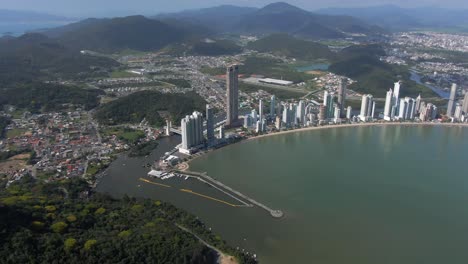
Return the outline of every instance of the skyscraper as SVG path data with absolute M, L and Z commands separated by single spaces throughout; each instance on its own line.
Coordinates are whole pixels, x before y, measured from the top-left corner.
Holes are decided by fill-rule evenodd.
M 402 82 L 400 81 L 394 83 L 393 96 L 393 100 L 395 107 L 396 105 L 396 107 L 398 111 L 398 106 L 400 102 L 399 99 L 399 94 Z
M 336 123 L 340 123 L 341 121 L 340 115 L 341 117 L 341 111 L 339 106 L 337 105 L 336 104 L 334 111 L 334 122 Z
M 466 114 L 468 114 L 468 90 L 465 94 L 462 106 L 462 111 Z
M 375 105 L 373 101 L 373 96 L 369 94 L 362 96 L 361 107 L 360 114 L 359 116 L 360 120 L 365 122 L 369 120 L 372 116 L 372 112 L 375 111 Z
M 322 104 L 319 107 L 319 114 L 318 116 L 319 122 L 324 122 L 326 118 L 326 106 Z
M 270 109 L 270 117 L 273 118 L 276 116 L 276 109 L 275 111 L 276 105 L 276 99 L 275 95 L 273 95 L 271 96 Z
M 458 103 L 456 103 L 454 114 L 454 118 L 458 120 L 460 120 L 462 116 L 462 105 L 461 105 Z
M 262 120 L 263 120 L 263 101 L 261 98 L 259 101 L 259 119 Z
M 447 115 L 448 117 L 452 117 L 455 109 L 455 98 L 456 94 L 457 86 L 454 82 L 451 87 L 451 88 L 448 105 L 447 108 Z
M 187 116 L 181 120 L 182 145 L 179 151 L 183 153 L 190 154 L 192 148 L 199 145 L 203 143 L 203 118 L 201 112 L 193 112 L 192 116 Z
M 339 87 L 338 92 L 338 105 L 340 109 L 340 113 L 344 113 L 344 108 L 346 96 L 347 83 L 347 79 L 343 77 L 344 78 L 341 78 Z
M 238 118 L 238 109 L 239 105 L 238 98 L 238 69 L 239 71 L 238 65 L 234 65 L 227 68 L 226 76 L 227 92 L 226 111 L 227 115 L 226 124 L 228 126 L 232 126 L 237 122 Z
M 297 119 L 299 119 L 299 121 L 303 126 L 305 123 L 305 119 L 306 115 L 305 110 L 305 102 L 302 100 L 300 100 L 297 111 L 296 116 Z
M 391 121 L 391 112 L 393 104 L 393 92 L 391 88 L 387 93 L 386 96 L 386 98 L 384 110 L 384 120 L 389 121 Z
M 415 104 L 415 111 L 414 115 L 415 114 L 419 113 L 421 105 L 421 96 L 420 93 L 416 99 Z
M 333 105 L 334 94 L 327 91 L 324 92 L 323 105 L 324 105 L 326 109 L 325 114 L 325 118 L 332 118 L 334 115 L 334 103 Z
M 209 104 L 207 104 L 206 107 L 206 123 L 207 137 L 208 145 L 211 146 L 213 145 L 215 137 L 213 113 L 213 110 Z

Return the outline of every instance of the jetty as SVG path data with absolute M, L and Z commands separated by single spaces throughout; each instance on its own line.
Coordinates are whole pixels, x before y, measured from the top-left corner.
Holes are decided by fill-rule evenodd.
M 206 183 L 212 186 L 233 198 L 241 202 L 245 205 L 250 207 L 255 205 L 269 212 L 272 217 L 276 218 L 280 218 L 284 216 L 284 213 L 280 210 L 272 209 L 265 205 L 247 196 L 216 180 L 209 176 L 205 173 L 196 172 L 185 170 L 186 171 L 175 170 L 174 172 L 190 176 L 197 178 L 201 181 Z M 233 195 L 233 194 L 251 203 L 251 204 L 246 203 Z

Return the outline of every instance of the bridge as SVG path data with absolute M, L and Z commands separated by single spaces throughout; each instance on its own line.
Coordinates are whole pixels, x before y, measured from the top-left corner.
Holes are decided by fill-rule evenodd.
M 174 172 L 181 174 L 198 178 L 200 180 L 212 186 L 216 185 L 218 187 L 214 187 L 217 189 L 237 200 L 243 203 L 247 208 L 253 206 L 244 202 L 232 195 L 234 194 L 243 199 L 269 212 L 272 217 L 276 218 L 280 218 L 284 216 L 284 213 L 280 210 L 276 210 L 272 209 L 265 205 L 241 193 L 222 183 L 216 180 L 209 176 L 205 173 L 194 172 L 190 171 L 181 171 L 177 170 Z M 230 192 L 230 193 L 220 189 L 219 187 L 221 187 Z

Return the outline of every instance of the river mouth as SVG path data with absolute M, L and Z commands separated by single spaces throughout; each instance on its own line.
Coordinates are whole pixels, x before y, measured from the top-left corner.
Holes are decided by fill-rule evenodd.
M 146 197 L 168 201 L 197 215 L 232 245 L 257 254 L 262 263 L 412 263 L 464 263 L 468 257 L 465 247 L 468 240 L 468 193 L 466 189 L 468 180 L 461 172 L 468 155 L 468 128 L 429 126 L 373 126 L 369 127 L 334 128 L 301 132 L 262 138 L 230 146 L 201 157 L 190 163 L 190 170 L 205 171 L 224 183 L 275 208 L 283 210 L 286 216 L 276 220 L 259 208 L 235 208 L 199 197 L 141 183 L 138 178 L 148 170 L 138 167 L 148 161 L 141 159 L 133 162 L 122 160 L 126 165 L 119 164 L 105 176 L 97 188 L 112 194 L 126 193 L 133 196 Z M 164 144 L 160 143 L 160 151 L 164 152 Z

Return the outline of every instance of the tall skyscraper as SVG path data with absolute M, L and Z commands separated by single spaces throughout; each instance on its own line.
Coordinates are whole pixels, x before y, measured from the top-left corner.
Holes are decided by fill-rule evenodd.
M 299 119 L 299 121 L 303 126 L 305 123 L 305 119 L 306 115 L 305 110 L 305 102 L 302 100 L 300 100 L 297 111 L 296 116 L 297 119 Z
M 344 113 L 344 109 L 346 96 L 347 83 L 347 79 L 343 77 L 344 78 L 341 78 L 339 87 L 338 92 L 338 104 L 341 113 Z
M 447 108 L 447 115 L 448 117 L 452 117 L 455 109 L 455 98 L 456 94 L 457 86 L 454 82 L 451 87 L 451 88 L 448 105 Z
M 334 115 L 334 106 L 333 102 L 334 98 L 334 94 L 327 91 L 324 92 L 323 105 L 325 106 L 326 110 L 325 114 L 325 118 L 332 118 Z
M 393 92 L 391 88 L 387 93 L 386 95 L 386 99 L 384 109 L 384 120 L 389 121 L 391 121 L 391 112 L 393 104 Z
M 456 103 L 454 114 L 454 118 L 458 120 L 460 120 L 462 116 L 462 105 L 461 105 L 458 103 Z
M 396 105 L 396 107 L 398 111 L 398 106 L 400 102 L 399 100 L 399 96 L 401 85 L 402 84 L 401 81 L 399 81 L 394 83 L 393 96 L 393 100 L 395 107 Z
M 194 147 L 199 145 L 203 143 L 203 118 L 201 112 L 193 112 L 193 114 L 182 119 L 181 123 L 182 143 L 181 148 L 178 150 L 183 153 L 190 154 L 190 150 Z
M 213 110 L 209 104 L 207 104 L 206 107 L 206 123 L 207 137 L 208 145 L 211 146 L 213 145 L 215 138 L 214 123 Z
M 465 94 L 462 106 L 462 111 L 466 114 L 468 114 L 468 90 Z
M 238 72 L 239 70 L 238 65 L 234 65 L 227 68 L 226 77 L 227 92 L 226 113 L 227 113 L 226 126 L 230 126 L 236 123 L 238 119 L 238 109 L 239 105 L 238 98 Z
M 373 96 L 369 94 L 362 96 L 361 107 L 360 114 L 359 116 L 360 120 L 365 122 L 369 120 L 372 116 L 372 112 L 375 111 L 375 105 L 373 101 Z
M 263 101 L 261 98 L 259 101 L 259 119 L 262 120 L 263 120 L 264 115 L 263 114 Z
M 336 104 L 334 111 L 334 122 L 336 123 L 340 123 L 341 121 L 340 115 L 341 117 L 341 111 L 339 106 L 337 105 Z
M 421 105 L 421 96 L 420 93 L 416 99 L 415 104 L 415 114 L 414 112 L 415 116 L 418 112 L 419 113 Z
M 271 96 L 270 109 L 270 117 L 273 118 L 276 116 L 276 99 L 275 95 L 273 95 Z

